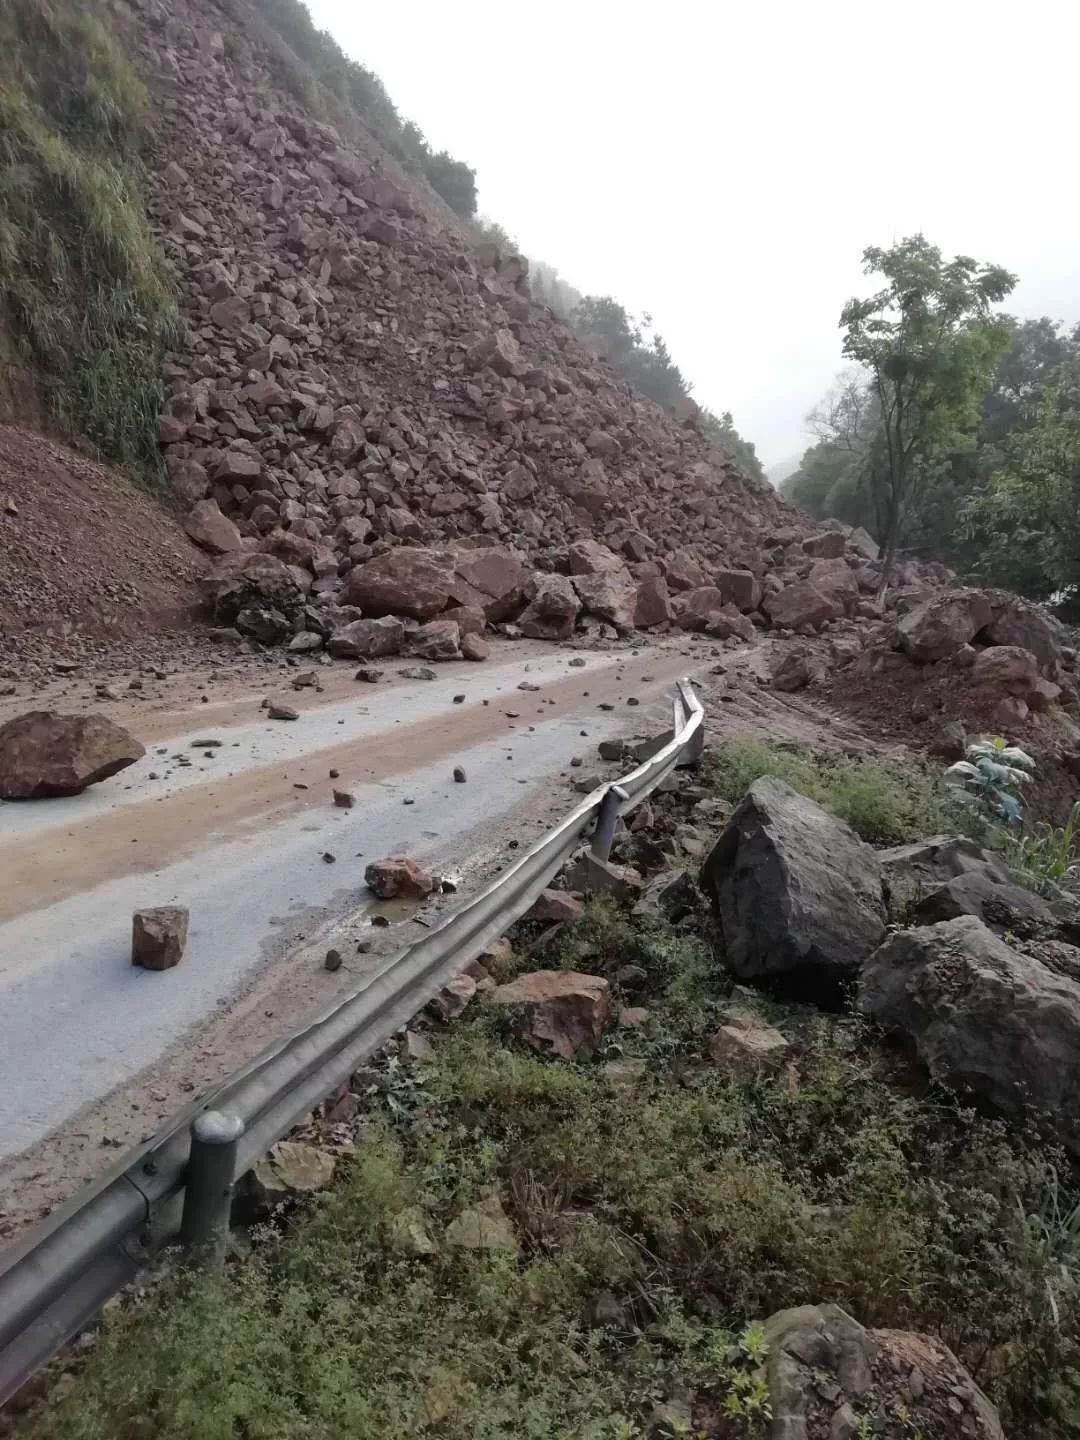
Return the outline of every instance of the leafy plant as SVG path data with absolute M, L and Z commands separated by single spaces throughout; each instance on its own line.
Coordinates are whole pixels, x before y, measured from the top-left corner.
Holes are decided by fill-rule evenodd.
M 1035 760 L 1019 747 L 1010 746 L 1002 736 L 975 742 L 967 747 L 965 759 L 950 766 L 946 772 L 958 801 L 978 807 L 991 818 L 1004 820 L 1009 823 L 1019 823 L 1024 812 L 1020 792 L 1022 786 L 1030 780 L 1035 770 Z

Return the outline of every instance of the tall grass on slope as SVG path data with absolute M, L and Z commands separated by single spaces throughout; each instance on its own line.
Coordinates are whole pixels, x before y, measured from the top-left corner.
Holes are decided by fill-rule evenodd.
M 158 470 L 157 421 L 161 403 L 160 356 L 176 322 L 175 306 L 144 210 L 140 148 L 146 97 L 144 88 L 110 32 L 104 0 L 5 0 L 0 7 L 0 302 L 4 321 L 24 358 L 43 374 L 52 415 L 65 431 L 87 437 L 103 454 L 133 470 Z

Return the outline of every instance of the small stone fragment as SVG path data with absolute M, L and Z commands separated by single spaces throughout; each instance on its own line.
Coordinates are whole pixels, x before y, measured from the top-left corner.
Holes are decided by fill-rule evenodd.
M 335 808 L 350 809 L 354 806 L 354 797 L 352 793 L 335 788 L 333 791 L 333 799 Z
M 268 719 L 283 721 L 295 721 L 299 719 L 299 712 L 290 706 L 277 702 L 272 701 L 267 708 Z
M 324 961 L 324 968 L 330 972 L 336 972 L 341 968 L 342 962 L 342 956 L 340 951 L 335 948 L 330 948 L 326 953 Z
M 465 769 L 460 766 L 455 766 L 453 770 L 453 778 L 456 783 L 465 783 L 467 779 Z

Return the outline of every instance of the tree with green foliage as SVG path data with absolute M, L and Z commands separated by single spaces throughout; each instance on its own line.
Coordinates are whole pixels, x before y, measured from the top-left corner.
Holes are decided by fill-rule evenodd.
M 864 272 L 883 275 L 886 284 L 868 297 L 851 299 L 841 313 L 844 355 L 864 368 L 879 413 L 868 474 L 882 548 L 882 587 L 888 583 L 893 559 L 909 512 L 950 467 L 954 455 L 974 445 L 981 403 L 991 381 L 995 361 L 1008 344 L 1009 327 L 991 308 L 1012 290 L 1016 278 L 1001 267 L 982 264 L 963 254 L 946 263 L 939 248 L 917 234 L 888 248 L 870 247 L 863 254 Z
M 633 316 L 611 296 L 581 296 L 570 313 L 571 323 L 583 333 L 601 337 L 607 342 L 607 358 L 626 380 L 661 405 L 670 407 L 691 395 L 692 387 L 674 361 L 666 342 L 654 331 L 651 315 Z M 706 433 L 729 454 L 744 472 L 758 479 L 764 479 L 764 472 L 753 446 L 738 433 L 730 411 L 718 415 L 703 409 L 702 420 Z
M 432 187 L 455 212 L 464 217 L 471 217 L 476 212 L 476 171 L 462 162 L 454 159 L 446 150 L 430 155 L 425 164 L 425 175 Z
M 709 438 L 722 448 L 745 474 L 759 481 L 765 481 L 765 472 L 753 443 L 746 440 L 736 429 L 731 411 L 723 411 L 719 417 L 707 409 L 703 409 L 702 416 L 705 431 Z
M 689 394 L 689 387 L 662 337 L 654 332 L 651 316 L 634 317 L 618 302 L 610 296 L 585 296 L 574 309 L 570 318 L 576 328 L 584 333 L 601 337 L 607 342 L 609 359 L 627 380 L 662 405 L 669 406 Z
M 1075 604 L 1080 588 L 1080 361 L 1074 360 L 1061 364 L 1020 413 L 1017 428 L 1003 439 L 1001 464 L 992 473 L 987 484 L 968 499 L 962 512 L 967 538 L 978 557 L 974 567 L 981 578 L 1038 599 L 1057 597 Z

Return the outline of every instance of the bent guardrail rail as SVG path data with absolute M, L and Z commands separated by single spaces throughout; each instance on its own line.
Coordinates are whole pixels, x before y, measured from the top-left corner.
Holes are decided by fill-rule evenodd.
M 701 754 L 704 711 L 687 680 L 676 687 L 672 738 L 628 775 L 597 789 L 502 874 L 413 945 L 391 957 L 291 1035 L 273 1043 L 246 1066 L 174 1116 L 151 1140 L 127 1153 L 115 1166 L 0 1256 L 0 1405 L 7 1400 L 126 1284 L 152 1255 L 179 1237 L 193 1122 L 208 1110 L 223 1111 L 242 1122 L 242 1134 L 234 1143 L 234 1180 L 247 1171 L 327 1095 L 410 1019 L 458 972 L 526 913 L 595 822 L 594 851 L 606 857 L 618 814 L 637 805 L 683 761 Z

